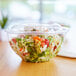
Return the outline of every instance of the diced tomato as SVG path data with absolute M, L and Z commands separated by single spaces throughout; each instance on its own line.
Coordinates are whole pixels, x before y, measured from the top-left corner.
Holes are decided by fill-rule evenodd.
M 42 39 L 37 36 L 33 37 L 34 40 L 36 40 L 36 39 L 40 41 L 42 41 L 40 40 Z
M 30 55 L 28 54 L 30 53 L 25 53 L 24 51 L 23 56 L 27 55 L 26 56 Z
M 22 48 L 21 47 L 19 51 L 22 51 L 24 49 Z
M 9 41 L 9 44 L 12 45 L 11 41 Z
M 42 49 L 44 47 L 45 43 L 46 42 L 41 42 Z
M 16 45 L 16 39 L 14 38 L 12 40 Z
M 58 47 L 56 45 L 55 44 L 53 51 L 54 50 Z
M 47 46 L 48 48 L 49 44 L 49 40 L 47 39 L 45 39 L 45 43 Z

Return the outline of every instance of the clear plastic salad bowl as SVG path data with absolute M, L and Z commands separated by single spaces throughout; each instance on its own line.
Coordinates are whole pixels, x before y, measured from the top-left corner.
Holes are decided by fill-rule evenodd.
M 11 47 L 13 50 L 14 51 L 25 61 L 32 62 L 42 62 L 49 61 L 49 60 L 57 55 L 60 49 L 64 38 L 64 34 L 68 31 L 68 28 L 64 27 L 63 27 L 60 25 L 55 23 L 51 25 L 47 24 L 24 24 L 14 25 L 11 27 L 7 29 L 8 36 L 9 40 L 9 43 Z

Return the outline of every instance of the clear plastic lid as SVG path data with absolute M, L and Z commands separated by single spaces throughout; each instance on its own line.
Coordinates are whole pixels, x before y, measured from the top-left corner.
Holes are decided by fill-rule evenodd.
M 7 33 L 14 34 L 64 34 L 68 32 L 69 28 L 68 27 L 64 27 L 57 23 L 49 24 L 43 24 L 33 23 L 30 23 L 26 24 L 19 24 L 11 25 L 7 30 L 6 29 Z

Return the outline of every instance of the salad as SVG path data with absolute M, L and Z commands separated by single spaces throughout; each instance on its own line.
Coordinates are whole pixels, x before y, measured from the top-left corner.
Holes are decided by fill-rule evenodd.
M 31 62 L 40 62 L 49 61 L 50 59 L 51 58 L 55 56 L 56 56 L 60 49 L 61 45 L 63 41 L 63 37 L 58 34 L 51 35 L 50 33 L 50 35 L 46 34 L 47 35 L 43 34 L 34 34 L 36 35 L 32 34 L 18 34 L 17 36 L 10 39 L 10 42 L 9 40 L 10 45 L 15 52 L 26 61 Z M 30 28 L 31 32 L 39 32 L 40 30 L 39 29 L 31 28 L 31 30 Z M 42 31 L 47 32 L 48 32 L 48 29 L 45 29 Z M 27 29 L 24 29 L 24 31 L 27 31 Z

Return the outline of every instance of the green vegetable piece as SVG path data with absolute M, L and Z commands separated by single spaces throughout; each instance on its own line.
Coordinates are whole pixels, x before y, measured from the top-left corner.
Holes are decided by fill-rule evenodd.
M 50 35 L 47 39 L 50 41 L 50 45 L 54 40 L 52 36 L 51 36 Z
M 17 43 L 19 41 L 21 41 L 21 38 L 16 38 Z
M 38 54 L 39 57 L 45 56 L 45 52 L 41 52 L 43 53 Z
M 31 61 L 33 62 L 37 62 L 38 60 L 38 58 L 37 58 L 33 60 Z
M 45 51 L 50 51 L 50 50 L 49 46 L 48 49 L 47 47 Z
M 34 42 L 26 42 L 26 45 L 30 46 L 34 46 Z
M 47 40 L 48 39 L 50 42 L 53 37 L 52 36 L 48 36 Z
M 26 39 L 28 39 L 30 35 L 26 35 L 25 38 Z
M 31 46 L 30 48 L 28 45 L 27 49 L 29 53 L 32 52 Z
M 39 35 L 40 38 L 45 38 L 45 35 Z

